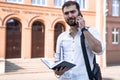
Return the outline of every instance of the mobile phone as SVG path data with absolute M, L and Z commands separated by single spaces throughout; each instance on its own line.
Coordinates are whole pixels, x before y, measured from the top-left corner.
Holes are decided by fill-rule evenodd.
M 78 12 L 78 16 L 81 16 L 80 12 L 79 14 Z
M 83 17 L 84 16 L 80 13 L 82 12 L 79 12 L 78 15 L 79 16 Z
M 81 16 L 80 12 L 79 11 L 78 16 Z M 78 24 L 77 20 L 75 24 L 78 25 Z

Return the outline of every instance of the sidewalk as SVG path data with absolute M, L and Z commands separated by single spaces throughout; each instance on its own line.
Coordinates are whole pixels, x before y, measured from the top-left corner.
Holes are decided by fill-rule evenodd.
M 103 69 L 102 70 L 103 80 L 120 80 L 120 64 L 118 65 L 112 65 L 107 67 Z
M 52 71 L 48 72 L 44 72 L 38 73 L 29 73 L 25 74 L 27 73 L 17 74 L 12 74 L 8 73 L 4 74 L 0 74 L 0 80 L 57 80 L 57 79 Z M 111 65 L 113 66 L 109 66 L 103 69 L 102 70 L 103 80 L 120 80 L 120 65 Z
M 20 74 L 10 74 L 0 75 L 0 80 L 57 80 L 57 78 L 55 77 L 53 72 L 46 72 L 42 73 L 34 73 Z

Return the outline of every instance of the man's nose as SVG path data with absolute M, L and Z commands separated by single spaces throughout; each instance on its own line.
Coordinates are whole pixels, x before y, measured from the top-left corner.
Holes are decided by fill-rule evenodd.
M 72 17 L 72 14 L 69 12 L 68 16 L 71 17 Z

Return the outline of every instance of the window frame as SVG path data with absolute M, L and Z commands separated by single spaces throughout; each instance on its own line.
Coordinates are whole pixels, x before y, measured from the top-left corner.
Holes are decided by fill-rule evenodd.
M 69 0 L 54 0 L 54 7 L 59 8 L 61 8 L 64 3 L 65 2 Z
M 119 28 L 115 27 L 113 28 L 112 29 L 112 44 L 119 44 Z
M 6 0 L 6 2 L 10 2 L 10 3 L 23 3 L 23 0 L 21 0 L 21 1 L 20 0 Z M 20 1 L 20 2 L 19 1 Z
M 86 0 L 74 0 L 79 3 L 80 9 L 85 10 L 86 10 Z M 82 7 L 81 5 L 82 3 Z M 80 2 L 81 2 L 81 3 L 80 4 Z
M 105 31 L 106 39 L 106 43 L 108 43 L 108 27 L 106 27 L 106 33 Z
M 112 0 L 112 16 L 119 16 L 119 8 L 120 4 L 119 6 L 119 0 Z
M 47 0 L 32 0 L 31 4 L 33 5 L 40 6 L 46 6 L 47 4 Z M 43 3 L 44 1 L 44 5 Z

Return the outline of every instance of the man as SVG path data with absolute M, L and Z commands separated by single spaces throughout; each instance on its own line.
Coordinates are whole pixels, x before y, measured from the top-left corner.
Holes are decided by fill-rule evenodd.
M 77 65 L 71 69 L 67 71 L 67 68 L 65 68 L 61 67 L 59 70 L 57 69 L 54 71 L 56 75 L 58 75 L 61 77 L 58 79 L 63 80 L 89 80 L 89 78 L 87 72 L 85 63 L 81 46 L 81 42 L 80 37 L 82 33 L 81 31 L 83 30 L 83 33 L 85 37 L 86 41 L 86 48 L 90 63 L 91 69 L 93 69 L 93 62 L 94 54 L 101 54 L 103 50 L 103 47 L 98 33 L 95 29 L 89 28 L 88 29 L 85 25 L 85 21 L 80 11 L 79 4 L 77 2 L 73 1 L 66 1 L 62 7 L 62 12 L 63 12 L 66 23 L 70 26 L 70 29 L 66 31 L 61 34 L 60 35 L 57 40 L 56 51 L 55 56 L 55 60 L 56 62 L 61 60 L 61 56 L 65 61 L 68 61 Z M 62 48 L 62 52 L 61 54 L 61 50 Z

